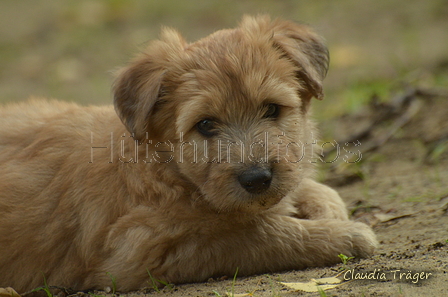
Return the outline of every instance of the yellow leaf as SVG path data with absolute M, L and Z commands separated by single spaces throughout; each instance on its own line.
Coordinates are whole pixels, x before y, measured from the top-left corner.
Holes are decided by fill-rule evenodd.
M 21 297 L 13 288 L 9 287 L 5 288 L 0 288 L 0 297 Z
M 321 284 L 338 284 L 342 282 L 342 279 L 340 279 L 336 277 L 325 277 L 327 278 L 311 279 L 311 281 L 313 281 L 320 285 Z
M 318 292 L 320 288 L 322 290 L 327 290 L 335 288 L 343 284 L 341 279 L 340 279 L 336 277 L 326 277 L 328 278 L 312 279 L 308 282 L 304 282 L 290 283 L 280 282 L 284 285 L 288 287 L 297 291 L 300 290 L 300 291 L 309 292 Z

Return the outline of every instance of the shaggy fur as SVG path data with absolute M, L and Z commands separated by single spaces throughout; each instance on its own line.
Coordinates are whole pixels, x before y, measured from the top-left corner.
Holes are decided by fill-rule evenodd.
M 3 107 L 0 114 L 0 286 L 11 286 L 22 292 L 43 285 L 43 275 L 49 284 L 80 290 L 104 288 L 111 285 L 110 274 L 116 279 L 117 290 L 125 291 L 148 287 L 149 271 L 153 277 L 171 283 L 198 282 L 214 276 L 231 275 L 239 268 L 239 275 L 245 275 L 334 264 L 339 261 L 338 254 L 360 257 L 371 255 L 377 242 L 369 226 L 348 220 L 344 204 L 335 191 L 312 180 L 309 144 L 312 140 L 314 128 L 309 119 L 309 107 L 312 96 L 322 100 L 322 82 L 328 67 L 327 50 L 321 39 L 306 26 L 261 16 L 245 17 L 238 28 L 219 31 L 190 45 L 173 29 L 163 29 L 160 40 L 155 41 L 120 72 L 114 85 L 115 107 L 82 107 L 75 104 L 39 100 Z

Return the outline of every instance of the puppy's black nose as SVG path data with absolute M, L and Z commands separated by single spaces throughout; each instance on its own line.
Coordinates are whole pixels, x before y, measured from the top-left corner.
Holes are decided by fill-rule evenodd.
M 270 170 L 256 167 L 253 167 L 241 173 L 238 177 L 238 181 L 244 189 L 250 193 L 255 194 L 259 194 L 263 192 L 269 188 L 271 183 L 272 178 L 272 174 Z

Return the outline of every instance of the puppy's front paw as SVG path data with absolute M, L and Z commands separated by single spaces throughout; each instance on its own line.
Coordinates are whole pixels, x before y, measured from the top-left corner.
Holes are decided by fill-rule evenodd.
M 296 217 L 301 219 L 318 220 L 322 219 L 339 220 L 348 220 L 348 213 L 345 204 L 336 191 L 325 185 L 316 182 L 310 179 L 304 179 L 298 188 L 290 194 L 290 198 L 294 207 L 296 208 Z
M 308 248 L 308 253 L 313 255 L 311 266 L 319 266 L 335 264 L 340 262 L 338 255 L 341 254 L 358 258 L 364 258 L 373 254 L 378 243 L 372 229 L 368 226 L 362 223 L 352 221 L 332 220 L 300 220 L 301 225 L 305 228 L 307 236 L 303 238 L 308 240 L 303 244 Z

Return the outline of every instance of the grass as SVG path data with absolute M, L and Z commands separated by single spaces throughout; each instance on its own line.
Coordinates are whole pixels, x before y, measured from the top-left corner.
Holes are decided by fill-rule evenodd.
M 117 289 L 116 282 L 116 278 L 109 272 L 105 273 L 108 275 L 111 280 L 112 284 L 112 294 L 115 294 L 116 292 L 116 287 Z
M 237 273 L 238 275 L 239 268 L 237 267 L 236 271 L 233 278 L 231 290 L 232 297 L 234 296 L 234 290 L 236 281 Z
M 341 270 L 347 270 L 350 268 L 347 265 L 350 260 L 354 259 L 354 257 L 349 257 L 343 254 L 339 254 L 338 256 L 341 260 L 342 261 L 342 265 Z
M 238 266 L 236 269 L 236 270 L 235 274 L 234 274 L 231 286 L 231 290 L 230 293 L 228 291 L 226 295 L 229 296 L 234 297 L 235 295 L 234 289 L 235 289 L 236 280 L 239 270 Z M 214 296 L 223 297 L 220 293 L 215 290 L 211 291 L 216 295 Z
M 404 293 L 402 289 L 401 285 L 398 286 L 399 294 L 398 296 L 404 296 Z
M 173 286 L 167 282 L 154 278 L 150 272 L 148 268 L 147 271 L 147 272 L 149 276 L 151 282 L 149 284 L 153 290 L 154 289 L 156 292 L 160 293 L 161 291 L 159 288 L 158 283 L 164 285 L 162 286 L 169 288 L 167 289 L 172 290 L 173 288 Z
M 50 288 L 47 283 L 45 275 L 43 275 L 44 282 L 44 286 L 42 287 L 37 288 L 31 291 L 33 292 L 42 291 L 42 290 L 46 293 L 47 297 L 53 297 L 53 295 L 50 289 Z
M 371 80 L 358 81 L 349 85 L 343 90 L 339 93 L 338 97 L 340 98 L 339 105 L 342 110 L 338 111 L 333 110 L 333 112 L 356 112 L 359 108 L 363 106 L 375 95 L 381 102 L 387 99 L 393 86 L 389 80 L 375 79 Z
M 269 283 L 271 288 L 272 294 L 273 297 L 281 296 L 279 292 L 279 289 L 275 286 L 275 282 L 270 275 L 267 275 L 268 279 L 269 279 Z
M 326 293 L 322 288 L 318 287 L 318 290 L 319 296 L 323 297 L 327 297 L 327 294 Z
M 428 154 L 427 160 L 432 163 L 435 164 L 439 161 L 441 156 L 448 151 L 448 143 L 446 142 L 439 142 L 441 143 L 436 144 Z

